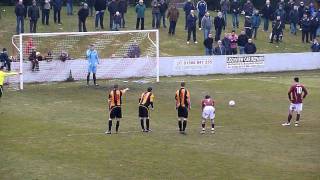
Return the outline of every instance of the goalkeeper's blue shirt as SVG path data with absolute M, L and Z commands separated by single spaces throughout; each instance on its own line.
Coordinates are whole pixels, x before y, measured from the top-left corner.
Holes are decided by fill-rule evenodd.
M 95 50 L 89 50 L 91 49 L 87 50 L 86 55 L 88 60 L 88 64 L 91 66 L 95 66 L 97 65 L 99 61 L 98 52 Z

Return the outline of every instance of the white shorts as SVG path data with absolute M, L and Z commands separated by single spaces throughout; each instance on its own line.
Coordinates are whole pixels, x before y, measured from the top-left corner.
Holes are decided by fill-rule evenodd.
M 291 103 L 289 107 L 289 111 L 294 111 L 298 113 L 300 113 L 302 111 L 303 105 L 302 103 L 297 104 Z
M 202 118 L 207 119 L 214 119 L 215 117 L 215 108 L 212 106 L 205 106 L 202 113 Z

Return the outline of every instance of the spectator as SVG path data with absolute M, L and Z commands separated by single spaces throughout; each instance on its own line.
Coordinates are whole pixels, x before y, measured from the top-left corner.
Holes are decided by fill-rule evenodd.
M 280 7 L 275 11 L 275 17 L 280 16 L 280 18 L 283 23 L 284 26 L 285 24 L 285 20 L 286 20 L 285 16 L 285 12 L 282 5 L 278 6 Z
M 115 13 L 118 11 L 118 6 L 116 0 L 111 0 L 111 1 L 108 6 L 109 16 L 109 29 L 112 30 L 114 22 Z
M 209 13 L 210 12 L 206 12 L 201 21 L 201 26 L 204 33 L 204 39 L 206 39 L 211 31 L 213 24 L 211 17 Z
M 113 29 L 111 30 L 115 31 L 119 31 L 119 30 L 121 26 L 121 18 L 122 20 L 121 15 L 119 12 L 120 11 L 117 11 L 114 16 L 113 21 Z
M 256 46 L 252 41 L 252 39 L 248 39 L 248 42 L 245 46 L 244 50 L 246 54 L 255 54 L 256 52 Z
M 316 38 L 317 34 L 317 31 L 319 24 L 320 21 L 319 20 L 316 16 L 316 13 L 314 13 L 311 18 L 310 21 L 310 41 L 311 41 L 314 42 L 312 41 Z
M 215 41 L 218 42 L 216 41 L 220 40 L 222 29 L 224 28 L 225 24 L 225 22 L 222 16 L 222 13 L 220 12 L 218 12 L 218 17 L 217 15 L 214 19 L 214 25 L 216 33 L 215 36 Z
M 79 29 L 79 32 L 87 32 L 86 25 L 86 20 L 89 15 L 88 5 L 85 2 L 81 7 L 78 12 L 78 17 L 79 21 L 78 25 Z
M 184 5 L 183 10 L 184 8 L 185 16 L 185 30 L 187 30 L 187 19 L 190 14 L 191 10 L 195 10 L 194 4 L 190 1 L 192 0 L 188 0 Z
M 273 43 L 274 36 L 276 36 L 276 42 L 278 43 L 280 39 L 280 36 L 282 32 L 283 27 L 282 22 L 280 18 L 280 16 L 277 16 L 276 20 L 273 22 L 272 27 L 272 31 L 270 41 L 270 43 Z
M 299 7 L 298 8 L 299 16 L 299 20 L 300 30 L 302 30 L 301 27 L 301 21 L 303 17 L 303 13 L 304 14 L 306 9 L 304 4 L 305 3 L 301 1 Z
M 45 59 L 48 63 L 49 62 L 53 60 L 52 52 L 50 51 L 49 50 L 46 56 L 44 56 L 44 61 Z
M 219 40 L 217 46 L 215 47 L 214 54 L 217 55 L 226 55 L 226 51 L 224 45 L 223 47 L 222 42 L 223 41 Z
M 254 6 L 250 0 L 246 0 L 248 1 L 244 4 L 243 9 L 243 10 L 245 14 L 245 16 L 252 16 L 254 8 Z
M 229 37 L 230 41 L 230 54 L 234 55 L 237 54 L 237 47 L 238 37 L 236 33 L 235 34 L 235 30 L 234 29 Z
M 30 33 L 36 33 L 37 22 L 40 16 L 40 12 L 39 8 L 36 4 L 36 1 L 34 0 L 33 3 L 33 5 L 29 7 L 28 11 L 28 15 L 30 22 Z
M 33 48 L 31 54 L 29 56 L 29 61 L 31 61 L 32 65 L 32 69 L 30 70 L 35 71 L 39 71 L 39 61 L 38 61 L 35 48 Z
M 245 46 L 248 42 L 248 38 L 246 34 L 245 35 L 245 31 L 241 31 L 241 33 L 238 37 L 238 41 L 239 53 L 241 54 L 245 54 L 244 48 Z
M 320 45 L 317 39 L 314 39 L 312 44 L 311 47 L 311 51 L 314 52 L 320 52 Z
M 239 28 L 239 17 L 240 9 L 240 5 L 238 0 L 234 0 L 231 2 L 230 9 L 230 10 L 232 14 L 232 19 L 233 29 L 238 28 Z
M 178 20 L 179 16 L 179 11 L 176 7 L 175 5 L 171 5 L 171 6 L 168 12 L 167 17 L 168 17 L 170 22 L 169 29 L 169 35 L 174 35 L 175 33 L 176 24 Z
M 270 4 L 270 0 L 266 0 L 266 4 L 263 9 L 262 12 L 263 17 L 264 21 L 264 29 L 262 30 L 267 31 L 268 31 L 269 27 L 269 22 L 272 18 L 273 13 L 273 9 Z
M 252 17 L 252 22 L 253 38 L 256 39 L 257 39 L 257 34 L 261 21 L 260 17 L 259 12 L 257 9 Z
M 197 7 L 197 8 L 199 20 L 198 22 L 199 30 L 201 30 L 201 21 L 203 17 L 204 17 L 206 12 L 207 12 L 207 2 L 206 4 L 205 0 L 200 0 L 199 2 L 198 0 Z
M 229 34 L 227 33 L 225 33 L 225 35 L 223 39 L 222 40 L 222 44 L 225 48 L 225 54 L 227 55 L 231 55 L 231 42 L 229 38 Z
M 309 7 L 309 11 L 311 16 L 316 12 L 316 8 L 312 2 L 310 2 Z
M 227 14 L 230 8 L 230 4 L 229 0 L 221 0 L 220 2 L 221 10 L 225 23 L 225 28 L 227 25 Z
M 248 37 L 252 37 L 252 21 L 251 16 L 245 16 L 245 20 L 244 25 L 245 32 Z
M 289 0 L 284 9 L 285 9 L 286 15 L 286 22 L 290 23 L 290 12 L 294 9 L 295 3 L 293 0 Z
M 95 1 L 96 0 L 87 0 L 88 8 L 89 8 L 89 12 L 91 17 L 93 16 L 93 9 Z
M 42 12 L 44 17 L 43 20 L 43 24 L 49 25 L 49 18 L 51 6 L 49 0 L 45 0 L 45 1 Z
M 6 67 L 7 72 L 8 71 L 11 71 L 11 60 L 10 60 L 8 55 L 7 50 L 6 48 L 3 48 L 3 50 L 1 54 L 0 55 L 0 60 L 2 64 L 1 63 L 1 67 Z
M 195 14 L 194 10 L 191 10 L 190 14 L 187 19 L 188 31 L 187 44 L 191 43 L 189 42 L 191 37 L 191 32 L 193 35 L 193 40 L 195 44 L 197 44 L 196 37 L 196 26 L 197 16 Z
M 36 57 L 38 61 L 39 62 L 43 60 L 43 57 L 42 57 L 40 52 L 36 52 Z
M 304 42 L 308 43 L 309 41 L 310 25 L 310 21 L 306 13 L 305 15 L 304 13 L 303 18 L 301 21 L 302 35 L 302 43 L 306 43 Z
M 212 34 L 210 33 L 209 32 L 208 36 L 204 41 L 205 51 L 205 55 L 213 55 L 213 41 L 214 41 L 212 37 Z
M 298 8 L 297 6 L 293 6 L 295 7 L 290 11 L 289 16 L 290 26 L 290 30 L 291 34 L 292 34 L 296 35 L 297 29 L 297 24 L 299 21 L 299 15 Z
M 62 62 L 65 62 L 66 60 L 70 60 L 70 57 L 67 51 L 63 50 L 62 50 L 60 55 L 59 58 Z
M 166 12 L 168 8 L 168 3 L 167 5 L 166 0 L 160 0 L 160 22 L 159 22 L 161 25 L 161 20 L 162 18 L 163 26 L 164 28 L 168 28 L 166 26 Z
M 277 4 L 277 8 L 278 10 L 280 6 L 284 7 L 285 5 L 285 4 L 284 0 L 280 0 Z
M 71 16 L 69 15 L 73 15 L 73 0 L 66 0 L 67 14 L 67 15 Z
M 319 22 L 317 30 L 317 36 L 320 36 L 320 5 L 317 7 L 319 7 L 316 17 L 318 18 Z M 319 4 L 320 4 L 320 0 L 319 0 Z
M 141 54 L 140 48 L 135 40 L 128 48 L 128 51 L 127 56 L 130 58 L 139 58 L 140 56 L 140 52 Z
M 19 0 L 15 8 L 16 21 L 17 23 L 16 28 L 16 32 L 17 34 L 24 33 L 24 20 L 25 12 L 25 8 L 23 4 L 23 0 Z
M 58 23 L 58 25 L 61 25 L 61 12 L 62 4 L 63 4 L 62 0 L 53 0 L 53 4 L 54 16 L 54 23 Z
M 118 9 L 120 13 L 121 17 L 121 26 L 119 27 L 125 28 L 125 14 L 127 13 L 127 9 L 128 3 L 127 5 L 127 0 L 120 0 L 119 3 L 119 7 Z
M 140 24 L 140 20 L 141 22 L 141 30 L 144 30 L 144 19 L 146 6 L 144 5 L 143 0 L 139 0 L 139 2 L 136 6 L 135 9 L 137 16 L 136 28 L 138 31 Z
M 95 22 L 95 28 L 98 29 L 98 24 L 100 21 L 100 28 L 103 29 L 104 29 L 103 21 L 104 15 L 104 13 L 106 9 L 106 4 L 105 0 L 95 0 L 95 4 L 94 5 L 96 13 Z
M 152 8 L 152 28 L 154 29 L 156 28 L 157 30 L 160 26 L 160 2 L 159 4 L 158 0 L 152 0 L 152 4 L 151 2 Z

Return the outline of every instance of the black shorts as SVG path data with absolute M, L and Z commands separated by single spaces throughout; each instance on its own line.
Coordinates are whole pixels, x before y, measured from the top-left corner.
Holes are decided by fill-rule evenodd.
M 177 110 L 178 112 L 178 117 L 181 118 L 188 118 L 188 108 L 186 107 L 179 106 Z
M 110 119 L 121 118 L 122 118 L 122 114 L 121 107 L 113 107 L 110 112 Z
M 141 106 L 140 104 L 139 109 L 139 118 L 148 118 L 149 116 L 148 108 L 144 106 Z

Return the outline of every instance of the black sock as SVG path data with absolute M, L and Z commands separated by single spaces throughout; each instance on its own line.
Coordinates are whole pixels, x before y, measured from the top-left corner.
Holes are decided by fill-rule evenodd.
M 144 128 L 144 122 L 143 118 L 140 119 L 141 125 L 142 130 L 146 130 Z
M 292 118 L 292 115 L 290 113 L 288 116 L 288 120 L 289 124 Z
M 112 125 L 112 120 L 109 120 L 109 131 L 111 131 Z
M 181 120 L 178 121 L 179 131 L 182 131 L 182 124 Z
M 89 84 L 90 74 L 89 72 L 87 75 L 87 84 Z
M 183 131 L 185 131 L 187 125 L 187 121 L 185 119 L 183 122 Z
M 296 117 L 296 121 L 297 123 L 300 119 L 300 114 L 297 114 Z
M 116 126 L 116 132 L 118 132 L 119 127 L 120 123 L 121 122 L 117 121 Z
M 149 132 L 149 119 L 150 118 L 146 119 L 146 127 Z
M 96 84 L 96 74 L 94 72 L 93 75 L 94 84 Z
M 215 123 L 212 123 L 212 127 L 213 129 L 215 125 L 213 124 Z
M 205 128 L 205 123 L 202 123 L 202 128 Z

